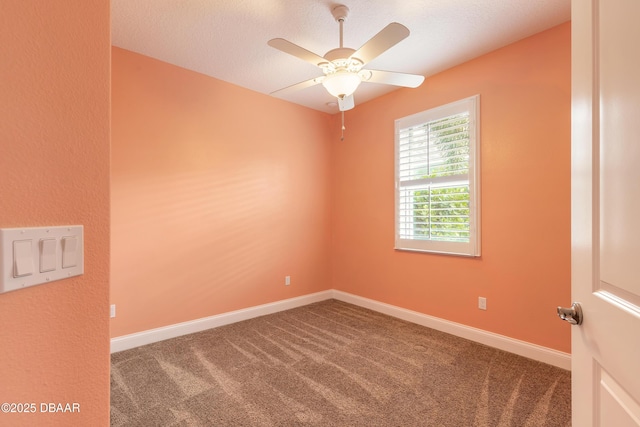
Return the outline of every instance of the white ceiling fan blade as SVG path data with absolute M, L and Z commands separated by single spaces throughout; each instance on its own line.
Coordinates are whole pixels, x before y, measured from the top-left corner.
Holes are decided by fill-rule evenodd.
M 321 83 L 325 76 L 321 76 L 315 78 L 304 81 L 275 91 L 270 93 L 270 95 L 281 95 L 310 87 Z
M 354 96 L 352 93 L 351 95 L 343 97 L 344 98 L 338 98 L 338 102 L 339 110 L 342 111 L 346 111 L 352 109 L 355 105 Z
M 410 35 L 408 28 L 398 23 L 390 23 L 355 52 L 350 57 L 360 59 L 365 64 L 371 61 L 384 52 Z
M 312 64 L 317 66 L 322 63 L 327 63 L 328 61 L 324 58 L 293 43 L 281 38 L 275 38 L 268 41 L 268 45 L 288 54 L 292 55 Z
M 421 85 L 425 79 L 424 76 L 420 75 L 374 70 L 368 70 L 371 74 L 370 78 L 364 81 L 375 83 L 386 84 L 411 88 L 415 88 Z

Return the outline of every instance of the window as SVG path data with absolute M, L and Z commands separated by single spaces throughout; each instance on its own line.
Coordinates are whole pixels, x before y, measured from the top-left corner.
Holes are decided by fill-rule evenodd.
M 396 190 L 395 207 L 396 232 L 395 249 L 432 252 L 479 257 L 480 253 L 479 129 L 479 94 L 472 97 L 396 120 L 395 125 L 395 186 Z

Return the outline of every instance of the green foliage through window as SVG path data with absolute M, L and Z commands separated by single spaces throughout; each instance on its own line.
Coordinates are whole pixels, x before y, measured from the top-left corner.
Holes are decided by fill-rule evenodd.
M 413 238 L 426 240 L 463 241 L 467 242 L 469 238 L 469 185 L 465 186 L 438 187 L 415 191 L 413 195 Z

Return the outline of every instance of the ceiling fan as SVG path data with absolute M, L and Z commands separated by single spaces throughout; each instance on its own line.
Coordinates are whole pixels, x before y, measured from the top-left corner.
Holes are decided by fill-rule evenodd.
M 357 50 L 343 46 L 343 24 L 349 14 L 349 8 L 344 5 L 337 5 L 332 10 L 332 15 L 339 24 L 340 40 L 340 47 L 331 50 L 322 57 L 282 38 L 275 38 L 268 41 L 268 45 L 319 67 L 324 75 L 289 86 L 271 93 L 271 95 L 284 93 L 310 87 L 321 83 L 329 93 L 337 99 L 340 111 L 345 111 L 354 107 L 354 92 L 362 81 L 414 88 L 420 86 L 424 80 L 424 76 L 418 75 L 376 70 L 369 70 L 363 68 L 371 61 L 407 37 L 410 32 L 405 26 L 395 22 L 388 25 Z

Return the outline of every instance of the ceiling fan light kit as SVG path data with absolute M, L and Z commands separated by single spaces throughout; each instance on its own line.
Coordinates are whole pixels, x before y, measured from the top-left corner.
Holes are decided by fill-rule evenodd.
M 376 83 L 387 84 L 403 87 L 417 87 L 424 81 L 424 77 L 419 75 L 363 69 L 368 63 L 401 41 L 409 35 L 409 30 L 404 26 L 398 23 L 392 23 L 388 25 L 357 50 L 349 48 L 343 46 L 343 24 L 349 14 L 349 8 L 344 5 L 337 5 L 332 10 L 332 15 L 339 24 L 340 28 L 340 46 L 327 52 L 323 57 L 281 38 L 269 40 L 268 45 L 319 67 L 324 75 L 272 92 L 273 95 L 314 86 L 321 83 L 332 96 L 336 97 L 340 111 L 344 112 L 354 107 L 354 93 L 361 83 L 369 81 Z
M 361 82 L 362 81 L 358 73 L 340 70 L 328 75 L 323 79 L 322 84 L 329 93 L 333 96 L 339 98 L 347 97 L 353 94 Z

